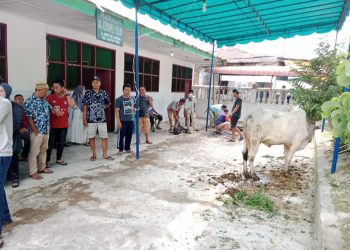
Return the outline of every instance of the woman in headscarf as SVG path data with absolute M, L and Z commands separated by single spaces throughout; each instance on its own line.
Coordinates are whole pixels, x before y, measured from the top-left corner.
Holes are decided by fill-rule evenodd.
M 70 114 L 70 124 L 71 124 L 68 129 L 67 136 L 68 137 L 70 142 L 73 143 L 82 144 L 86 144 L 87 138 L 86 127 L 84 127 L 83 122 L 83 105 L 82 101 L 85 93 L 85 87 L 82 85 L 78 85 L 75 89 L 72 96 L 77 106 Z

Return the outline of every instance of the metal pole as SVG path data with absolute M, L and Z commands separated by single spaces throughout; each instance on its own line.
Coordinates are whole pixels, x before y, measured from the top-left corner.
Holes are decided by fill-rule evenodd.
M 321 132 L 324 132 L 325 124 L 325 117 L 324 119 L 323 117 L 322 122 Z
M 139 157 L 139 66 L 138 47 L 138 16 L 139 0 L 135 0 L 134 2 L 135 6 L 135 61 L 135 79 L 136 89 L 135 87 L 136 95 L 136 143 L 136 158 L 138 161 Z
M 212 105 L 216 104 L 215 103 L 216 96 L 215 93 L 215 76 L 213 73 L 212 80 L 213 85 L 212 88 L 212 98 L 213 96 Z
M 339 136 L 338 139 L 337 137 L 335 141 L 334 152 L 333 156 L 332 165 L 331 172 L 332 174 L 336 172 L 337 161 L 338 157 L 340 142 L 341 140 Z
M 333 175 L 336 171 L 337 162 L 338 158 L 339 148 L 341 140 L 341 139 L 339 136 L 335 141 L 333 157 L 332 164 L 331 172 Z M 349 39 L 349 44 L 347 60 L 350 60 L 350 41 Z M 344 87 L 342 88 L 343 92 L 348 92 L 349 90 L 348 88 Z
M 218 105 L 220 103 L 221 95 L 221 87 L 222 89 L 221 83 L 222 85 L 221 80 L 221 76 L 223 75 L 219 74 L 219 86 L 218 101 Z
M 208 128 L 208 122 L 210 109 L 209 106 L 210 108 L 211 91 L 212 78 L 213 70 L 214 54 L 215 42 L 214 40 L 212 47 L 211 65 L 210 68 L 210 78 L 209 82 L 208 97 L 207 111 L 206 122 L 206 132 Z

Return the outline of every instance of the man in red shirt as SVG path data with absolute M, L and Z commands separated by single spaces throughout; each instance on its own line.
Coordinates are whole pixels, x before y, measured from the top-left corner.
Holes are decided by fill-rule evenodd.
M 47 167 L 51 166 L 50 165 L 50 161 L 52 150 L 56 145 L 57 150 L 56 159 L 56 163 L 62 165 L 67 165 L 67 162 L 61 159 L 62 157 L 68 126 L 68 107 L 77 108 L 77 107 L 74 101 L 69 95 L 67 91 L 64 87 L 64 80 L 56 80 L 53 84 L 53 89 L 54 93 L 46 97 L 47 102 L 54 108 L 62 112 L 63 113 L 60 117 L 52 113 L 50 115 L 50 130 L 48 146 L 47 152 L 46 163 Z

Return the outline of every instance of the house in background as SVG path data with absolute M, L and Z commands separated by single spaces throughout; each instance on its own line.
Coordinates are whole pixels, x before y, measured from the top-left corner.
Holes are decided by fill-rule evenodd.
M 19 1 L 0 1 L 0 74 L 4 80 L 12 85 L 14 94 L 20 93 L 27 97 L 33 94 L 35 84 L 39 82 L 50 82 L 59 77 L 66 79 L 67 89 L 72 90 L 79 85 L 84 85 L 89 89 L 93 75 L 101 76 L 102 81 L 102 88 L 107 90 L 112 100 L 121 95 L 123 83 L 129 83 L 134 85 L 134 22 L 126 18 L 116 15 L 105 9 L 110 14 L 123 19 L 123 44 L 120 46 L 96 39 L 96 21 L 95 17 L 96 5 L 83 0 L 70 1 L 66 0 L 23 0 Z M 210 54 L 146 27 L 140 26 L 142 34 L 151 33 L 151 36 L 144 36 L 139 39 L 139 52 L 140 84 L 145 86 L 149 95 L 153 96 L 156 109 L 165 115 L 167 105 L 173 100 L 183 97 L 191 89 L 193 78 L 193 69 L 196 64 L 209 65 Z M 108 109 L 108 130 L 113 131 L 115 127 L 114 111 L 112 107 Z

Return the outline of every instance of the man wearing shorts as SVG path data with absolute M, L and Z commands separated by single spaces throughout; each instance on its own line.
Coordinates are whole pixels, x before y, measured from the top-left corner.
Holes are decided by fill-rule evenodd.
M 148 144 L 152 144 L 150 140 L 149 139 L 150 121 L 149 118 L 149 109 L 151 105 L 150 103 L 150 99 L 146 95 L 146 91 L 145 87 L 141 86 L 139 89 L 139 128 L 140 134 L 141 136 L 142 128 L 145 135 L 147 145 Z
M 172 123 L 172 118 L 174 117 L 175 122 L 174 126 L 175 128 L 178 124 L 179 122 L 179 112 L 184 104 L 186 100 L 183 98 L 182 98 L 178 101 L 175 100 L 170 103 L 167 108 L 169 123 L 170 129 L 169 127 L 169 132 L 171 132 L 173 128 Z
M 231 141 L 235 142 L 235 132 L 237 132 L 240 136 L 239 141 L 243 140 L 243 133 L 237 128 L 237 124 L 240 117 L 241 116 L 242 100 L 239 96 L 239 93 L 237 89 L 234 89 L 233 92 L 233 96 L 235 100 L 232 110 L 231 117 L 231 128 L 232 136 Z
M 96 161 L 96 143 L 95 139 L 97 132 L 102 139 L 103 159 L 110 160 L 114 160 L 112 157 L 107 155 L 108 141 L 108 136 L 106 119 L 105 110 L 111 103 L 108 95 L 106 91 L 100 89 L 101 85 L 101 80 L 98 76 L 94 76 L 92 80 L 92 89 L 86 91 L 83 100 L 83 118 L 84 126 L 87 126 L 87 132 L 90 145 L 92 151 L 92 155 L 90 159 L 92 161 Z

